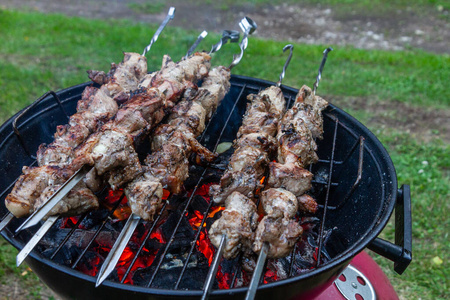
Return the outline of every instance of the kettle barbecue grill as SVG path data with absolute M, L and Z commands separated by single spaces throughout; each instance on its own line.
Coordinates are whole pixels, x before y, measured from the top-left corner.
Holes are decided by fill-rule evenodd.
M 402 274 L 411 260 L 411 203 L 409 187 L 404 185 L 399 190 L 394 166 L 386 150 L 373 134 L 357 120 L 331 103 L 324 113 L 324 138 L 318 142 L 319 162 L 310 168 L 315 175 L 312 192 L 319 204 L 319 210 L 312 222 L 314 226 L 313 234 L 306 244 L 313 249 L 315 259 L 311 265 L 302 260 L 304 240 L 298 244 L 288 257 L 277 262 L 271 262 L 271 266 L 283 265 L 285 275 L 272 276 L 260 284 L 256 295 L 258 299 L 291 298 L 301 293 L 302 297 L 312 297 L 319 294 L 335 280 L 358 253 L 367 247 L 393 261 L 396 272 Z M 208 167 L 192 167 L 184 194 L 171 195 L 154 224 L 141 223 L 137 229 L 139 237 L 132 246 L 134 259 L 125 266 L 126 273 L 117 271 L 99 287 L 95 288 L 95 274 L 89 268 L 100 266 L 109 249 L 98 247 L 100 240 L 116 238 L 126 220 L 117 220 L 113 214 L 116 209 L 124 209 L 120 198 L 111 206 L 72 220 L 69 227 L 67 218 L 60 218 L 28 258 L 27 262 L 35 273 L 55 292 L 65 298 L 102 299 L 119 299 L 127 296 L 136 299 L 200 298 L 209 265 L 208 259 L 196 244 L 204 237 L 213 221 L 219 217 L 220 212 L 209 218 L 214 202 L 202 201 L 200 189 L 218 179 L 230 154 L 229 150 L 220 155 L 221 163 Z M 33 154 L 41 143 L 50 143 L 57 124 L 66 124 L 68 114 L 75 112 L 76 103 L 85 87 L 94 83 L 89 82 L 54 93 L 48 93 L 10 119 L 0 127 L 0 169 L 3 179 L 0 183 L 0 218 L 9 215 L 3 201 L 24 165 L 32 165 L 36 159 Z M 255 93 L 275 83 L 254 78 L 232 75 L 231 88 L 201 137 L 200 142 L 211 150 L 219 143 L 233 142 L 242 119 L 248 94 Z M 231 296 L 243 298 L 248 288 L 243 277 L 242 258 L 231 262 L 223 261 L 210 298 L 223 299 Z M 21 249 L 36 232 L 37 228 L 25 229 L 17 235 L 13 234 L 22 221 L 14 218 L 1 233 L 14 247 Z M 395 209 L 396 244 L 377 238 Z M 133 269 L 138 257 L 144 256 L 151 247 L 153 254 L 150 265 Z M 197 210 L 202 217 L 196 231 L 190 231 L 189 218 Z M 297 89 L 281 86 L 288 104 L 294 101 Z M 163 242 L 156 243 L 156 232 L 162 237 Z M 92 265 L 93 256 L 98 264 Z

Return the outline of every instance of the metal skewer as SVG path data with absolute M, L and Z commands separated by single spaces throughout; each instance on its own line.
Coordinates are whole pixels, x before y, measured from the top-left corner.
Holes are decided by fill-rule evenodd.
M 91 168 L 84 166 L 79 170 L 71 177 L 53 194 L 51 198 L 40 207 L 40 209 L 36 210 L 16 229 L 16 234 L 22 230 L 30 227 L 35 225 L 46 216 L 57 203 L 61 201 L 61 200 L 77 183 L 83 179 L 85 175 L 89 172 Z
M 18 254 L 16 258 L 16 262 L 17 268 L 21 264 L 33 249 L 39 242 L 46 233 L 57 220 L 59 218 L 56 216 L 50 216 L 46 221 L 33 236 L 30 240 L 23 248 Z
M 169 11 L 166 17 L 161 24 L 153 36 L 149 44 L 144 50 L 142 56 L 145 56 L 146 54 L 150 49 L 153 43 L 158 39 L 159 35 L 168 23 L 168 22 L 174 18 L 175 10 L 175 8 L 174 7 L 170 7 Z
M 93 169 L 88 167 L 84 167 L 79 170 L 56 191 L 49 199 L 45 204 L 38 208 L 16 229 L 16 233 L 22 230 L 30 227 L 35 225 L 41 221 L 44 216 L 46 216 L 55 205 L 64 198 L 64 197 L 88 172 Z M 173 17 L 175 12 L 175 8 L 171 7 L 167 16 L 163 22 L 153 36 L 149 45 L 145 47 L 143 55 L 144 55 L 149 51 L 152 44 L 156 41 L 160 34 L 167 24 Z
M 246 300 L 254 299 L 258 286 L 260 282 L 262 273 L 267 257 L 267 253 L 270 245 L 266 242 L 264 242 L 261 248 L 256 267 L 251 280 L 246 296 Z M 324 66 L 327 58 L 328 52 L 332 51 L 332 48 L 328 48 L 323 51 L 324 55 L 319 69 L 318 75 L 314 84 L 314 95 L 319 83 Z
M 330 46 L 323 51 L 323 58 L 321 64 L 319 68 L 318 75 L 317 75 L 315 83 L 313 85 L 313 92 L 315 96 L 316 92 L 316 91 L 320 81 L 322 72 L 326 62 L 328 53 L 332 51 L 333 50 Z
M 241 29 L 244 33 L 244 35 L 239 45 L 241 50 L 241 52 L 233 57 L 233 61 L 229 67 L 229 69 L 231 69 L 238 64 L 241 60 L 243 56 L 244 50 L 247 48 L 248 44 L 248 35 L 252 34 L 257 28 L 257 24 L 254 21 L 247 17 L 245 17 L 240 21 L 239 25 Z
M 209 53 L 210 54 L 214 53 L 220 50 L 222 46 L 228 42 L 229 39 L 231 43 L 239 42 L 240 34 L 238 31 L 232 30 L 224 30 L 222 34 L 222 37 L 218 43 L 212 46 L 212 48 Z
M 226 244 L 226 234 L 222 235 L 220 244 L 214 258 L 207 276 L 207 279 L 203 288 L 204 292 L 201 299 L 208 299 L 211 292 L 212 286 L 214 282 L 214 277 L 217 273 L 218 266 L 222 258 L 224 249 Z M 263 244 L 257 266 L 255 270 L 254 276 L 259 272 L 258 278 L 260 278 L 267 255 L 268 247 L 266 244 Z M 276 84 L 279 88 L 281 85 L 281 83 L 284 78 L 286 70 L 289 64 L 293 54 L 293 48 L 294 48 L 292 44 L 287 44 L 283 49 L 284 53 L 288 48 L 290 51 L 289 55 L 283 67 L 279 80 Z M 252 281 L 247 296 L 247 298 L 249 293 L 251 297 L 255 297 L 254 296 L 258 286 L 257 282 Z M 259 259 L 262 259 L 263 263 L 260 263 Z M 249 298 L 247 299 L 253 299 Z
M 124 250 L 134 231 L 139 223 L 141 218 L 133 213 L 129 217 L 124 227 L 110 251 L 101 268 L 98 275 L 96 283 L 97 288 L 109 275 L 114 269 Z M 127 242 L 121 242 L 125 240 Z
M 98 275 L 96 283 L 97 288 L 110 274 L 114 269 L 123 252 L 139 222 L 140 222 L 141 218 L 133 213 L 132 213 L 126 223 L 108 255 L 103 263 Z M 205 30 L 199 37 L 192 47 L 187 51 L 192 53 L 201 40 L 206 36 Z M 225 31 L 221 40 L 225 44 L 229 39 L 232 43 L 235 39 L 230 37 L 225 37 L 226 33 L 231 31 Z
M 196 41 L 189 49 L 186 54 L 184 58 L 186 59 L 187 58 L 192 54 L 202 40 L 206 37 L 208 33 L 207 31 L 203 31 L 198 37 Z

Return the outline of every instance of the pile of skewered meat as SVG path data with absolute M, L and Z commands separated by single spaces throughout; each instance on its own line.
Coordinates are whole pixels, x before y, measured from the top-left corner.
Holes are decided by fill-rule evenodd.
M 211 116 L 229 89 L 230 70 L 223 67 L 217 67 L 210 71 L 208 75 L 204 80 L 202 85 L 198 90 L 186 97 L 175 106 L 168 118 L 167 123 L 160 125 L 155 131 L 151 147 L 153 152 L 148 155 L 145 161 L 145 172 L 130 183 L 124 190 L 133 213 L 145 220 L 152 221 L 163 205 L 162 200 L 163 188 L 176 194 L 181 191 L 183 183 L 188 177 L 189 157 L 193 152 L 203 160 L 210 162 L 217 157 L 198 142 L 196 138 L 205 130 L 205 123 Z
M 7 208 L 17 217 L 26 216 L 46 202 L 69 177 L 84 166 L 92 167 L 85 177 L 48 215 L 77 215 L 99 207 L 95 194 L 107 183 L 114 189 L 123 188 L 134 215 L 151 222 L 162 207 L 163 189 L 175 194 L 180 192 L 188 175 L 189 157 L 194 152 L 198 161 L 211 162 L 217 157 L 196 140 L 229 88 L 230 70 L 224 67 L 210 68 L 210 56 L 205 53 L 197 53 L 177 63 L 165 55 L 160 72 L 146 74 L 146 58 L 136 53 L 125 53 L 125 59 L 118 65 L 113 64 L 109 73 L 89 71 L 89 77 L 101 87 L 86 87 L 77 106 L 77 112 L 70 119 L 68 125 L 58 126 L 54 142 L 38 147 L 38 167 L 24 167 L 23 172 L 5 201 Z M 317 203 L 307 192 L 311 187 L 312 174 L 304 168 L 317 161 L 315 138 L 322 138 L 322 111 L 327 105 L 326 101 L 316 96 L 305 86 L 300 90 L 292 108 L 286 111 L 285 99 L 279 87 L 272 86 L 256 95 L 248 95 L 249 103 L 234 144 L 235 151 L 219 184 L 210 188 L 215 202 L 224 203 L 226 207 L 221 216 L 210 228 L 209 237 L 214 245 L 218 247 L 222 235 L 226 235 L 225 258 L 234 258 L 240 251 L 245 254 L 258 253 L 264 243 L 269 244 L 269 257 L 282 257 L 288 254 L 303 231 L 295 218 L 298 211 L 316 213 Z M 151 133 L 153 134 L 150 153 L 142 165 L 135 148 L 137 142 Z M 261 202 L 266 214 L 262 219 L 258 213 L 255 198 Z M 167 115 L 166 122 L 157 126 Z M 203 80 L 201 88 L 195 85 Z
M 268 246 L 268 256 L 275 258 L 284 257 L 290 252 L 303 231 L 296 219 L 297 212 L 315 213 L 317 209 L 317 202 L 306 193 L 311 187 L 312 175 L 305 167 L 318 160 L 315 139 L 322 138 L 323 128 L 322 110 L 328 105 L 326 101 L 312 93 L 310 88 L 303 86 L 297 96 L 293 107 L 284 114 L 284 98 L 279 87 L 272 86 L 256 95 L 250 95 L 248 107 L 234 144 L 235 151 L 231 157 L 228 167 L 221 179 L 219 185 L 212 186 L 210 191 L 216 202 L 225 203 L 225 208 L 221 217 L 213 223 L 209 232 L 210 241 L 218 248 L 223 235 L 226 237 L 224 257 L 228 259 L 234 258 L 240 251 L 246 256 L 260 251 L 265 242 Z M 254 202 L 257 194 L 266 214 L 258 223 L 257 206 Z M 269 173 L 267 181 L 264 177 Z
M 162 69 L 158 72 L 146 75 L 146 58 L 136 53 L 125 53 L 124 61 L 117 66 L 113 64 L 109 74 L 93 71 L 89 72 L 91 79 L 102 85 L 99 89 L 92 87 L 87 87 L 77 105 L 77 113 L 71 117 L 68 125 L 58 127 L 54 142 L 47 146 L 41 145 L 38 154 L 38 167 L 30 168 L 24 167 L 23 171 L 12 191 L 5 199 L 6 207 L 17 217 L 26 216 L 48 200 L 49 196 L 75 172 L 85 165 L 92 166 L 84 181 L 79 183 L 49 214 L 75 215 L 98 207 L 98 200 L 92 191 L 99 191 L 104 179 L 114 188 L 119 188 L 144 172 L 134 148 L 134 140 L 139 136 L 147 134 L 157 125 L 185 92 L 195 88 L 195 83 L 204 78 L 208 74 L 210 57 L 207 53 L 197 53 L 178 63 L 173 63 L 168 56 L 164 56 Z M 118 103 L 122 104 L 119 110 Z

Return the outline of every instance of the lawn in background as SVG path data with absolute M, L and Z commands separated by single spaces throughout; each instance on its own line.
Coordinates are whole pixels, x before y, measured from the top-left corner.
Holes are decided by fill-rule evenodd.
M 40 13 L 0 10 L 0 112 L 0 124 L 15 113 L 49 90 L 58 90 L 88 81 L 86 70 L 95 69 L 107 71 L 111 62 L 121 62 L 124 51 L 141 52 L 158 26 L 144 25 L 122 20 L 90 20 L 53 14 L 45 15 Z M 411 184 L 413 205 L 413 262 L 401 277 L 392 271 L 392 263 L 382 257 L 376 259 L 386 272 L 401 298 L 408 299 L 435 299 L 448 297 L 448 233 L 450 146 L 442 140 L 443 133 L 429 131 L 431 137 L 425 141 L 413 133 L 393 128 L 387 130 L 373 121 L 374 113 L 355 106 L 350 112 L 372 130 L 386 147 L 392 158 L 397 171 L 399 184 Z M 362 99 L 369 105 L 382 105 L 395 102 L 418 110 L 450 110 L 450 93 L 447 87 L 450 76 L 450 57 L 446 55 L 437 55 L 415 50 L 397 52 L 360 50 L 349 47 L 334 47 L 334 51 L 330 53 L 318 93 L 345 110 L 345 105 L 355 99 Z M 234 69 L 232 73 L 276 81 L 287 56 L 281 50 L 286 43 L 250 38 L 248 48 L 240 65 Z M 294 55 L 283 83 L 298 88 L 305 83 L 312 86 L 325 46 L 295 44 Z M 159 69 L 162 54 L 168 54 L 176 60 L 182 57 L 199 33 L 168 26 L 147 55 L 150 69 Z M 28 291 L 31 298 L 39 298 L 39 287 L 36 277 L 25 267 L 15 269 L 15 256 L 17 251 L 0 238 L 0 282 L 5 283 L 12 276 Z M 233 54 L 239 51 L 237 45 L 227 45 L 213 57 L 213 65 L 230 64 Z M 202 43 L 199 48 L 209 49 L 218 39 L 218 35 L 210 34 Z M 394 240 L 393 224 L 389 223 L 381 237 Z M 394 118 L 400 118 L 402 113 L 393 108 L 385 114 Z

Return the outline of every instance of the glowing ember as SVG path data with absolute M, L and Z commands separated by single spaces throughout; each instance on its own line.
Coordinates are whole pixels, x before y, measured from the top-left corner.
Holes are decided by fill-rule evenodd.
M 213 218 L 216 213 L 225 209 L 225 207 L 223 206 L 216 206 L 218 207 L 213 207 L 211 212 L 208 214 L 208 218 Z
M 196 243 L 197 248 L 208 260 L 209 267 L 211 264 L 214 256 L 215 250 L 215 249 L 212 245 L 207 235 L 202 231 L 200 234 L 199 239 Z
M 203 215 L 198 211 L 194 211 L 194 215 L 190 218 L 188 220 L 190 224 L 194 230 L 198 230 L 197 229 L 201 224 L 203 217 Z M 206 221 L 203 225 L 204 228 L 206 225 Z M 187 214 L 186 215 L 187 217 Z
M 170 192 L 168 190 L 164 189 L 163 189 L 163 194 L 162 199 L 164 200 L 168 199 L 169 195 L 170 197 Z
M 64 228 L 73 228 L 74 225 L 78 222 L 79 218 L 79 216 L 74 216 L 76 217 L 68 217 L 62 220 L 62 223 L 60 227 L 61 229 Z
M 217 183 L 211 182 L 213 183 L 208 183 L 204 184 L 196 189 L 194 195 L 199 195 L 203 197 L 209 204 L 210 200 L 209 191 L 211 185 L 215 184 Z M 192 195 L 192 191 L 189 191 L 187 195 L 189 197 Z
M 265 177 L 264 175 L 260 180 L 261 185 L 264 185 Z
M 276 272 L 273 272 L 273 271 L 269 269 L 270 270 L 267 270 L 264 276 L 264 282 L 265 284 L 268 283 L 272 282 L 277 281 L 277 277 L 278 279 Z
M 222 267 L 219 265 L 218 271 L 216 276 L 217 282 L 218 280 L 218 285 L 220 289 L 228 289 L 230 288 L 230 284 L 229 283 L 231 279 L 233 274 L 225 273 L 222 272 Z
M 156 239 L 160 242 L 158 243 L 165 244 L 166 242 L 166 241 L 161 233 L 161 229 L 159 227 L 156 231 L 151 233 L 150 238 L 151 239 Z
M 108 195 L 104 198 L 103 204 L 107 207 L 109 208 L 111 207 L 119 200 L 123 193 L 123 189 L 119 189 L 115 191 L 111 189 L 108 191 Z

